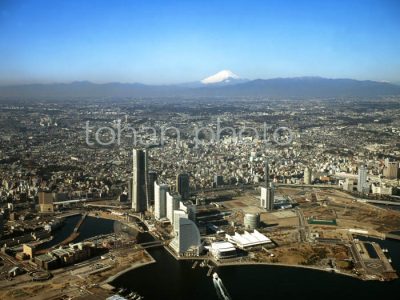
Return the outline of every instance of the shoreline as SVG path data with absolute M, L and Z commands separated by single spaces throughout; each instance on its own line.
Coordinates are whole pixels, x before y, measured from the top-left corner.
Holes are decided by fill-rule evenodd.
M 319 267 L 314 266 L 298 265 L 294 265 L 279 263 L 257 262 L 231 262 L 223 263 L 216 261 L 213 259 L 207 258 L 211 261 L 218 267 L 245 266 L 272 266 L 290 268 L 298 268 L 330 273 L 338 275 L 341 275 L 364 281 L 371 281 L 362 278 L 354 274 L 346 273 L 336 270 L 332 273 L 332 269 L 327 269 Z M 153 263 L 156 263 L 156 260 L 149 254 L 151 261 L 144 263 L 140 263 L 136 265 L 130 267 L 117 273 L 117 274 L 111 276 L 101 284 L 109 284 L 120 276 L 128 272 Z M 194 257 L 182 259 L 173 255 L 177 261 L 192 260 L 203 260 L 206 258 L 201 257 Z M 171 255 L 171 251 L 166 251 L 169 252 Z
M 330 273 L 338 275 L 343 275 L 349 277 L 350 277 L 364 281 L 368 281 L 354 274 L 347 273 L 341 272 L 337 270 L 329 269 L 324 268 L 315 266 L 299 265 L 295 265 L 280 263 L 258 262 L 232 262 L 222 263 L 212 260 L 216 265 L 218 267 L 240 266 L 273 266 L 291 268 L 300 268 L 305 269 Z
M 208 260 L 212 262 L 217 268 L 221 267 L 240 266 L 272 266 L 290 268 L 298 268 L 330 273 L 337 275 L 341 275 L 363 281 L 381 281 L 378 279 L 372 279 L 364 278 L 355 274 L 345 272 L 335 269 L 316 266 L 288 264 L 282 263 L 261 262 L 249 261 L 241 261 L 221 262 L 216 260 L 212 257 L 207 256 L 191 257 L 180 257 L 176 256 L 174 252 L 166 245 L 162 248 L 164 248 L 168 254 L 175 258 L 175 260 L 180 261 L 190 260 L 193 261 L 201 261 Z M 146 251 L 151 260 L 149 262 L 141 263 L 136 264 L 109 277 L 103 284 L 107 283 L 109 284 L 120 276 L 132 270 L 157 262 L 151 255 L 151 254 Z
M 150 259 L 150 261 L 142 262 L 136 262 L 131 266 L 127 268 L 122 270 L 115 274 L 110 276 L 99 285 L 102 285 L 107 284 L 111 285 L 111 282 L 115 280 L 120 276 L 128 272 L 138 268 L 143 267 L 150 264 L 156 263 L 156 260 L 145 250 L 146 253 Z

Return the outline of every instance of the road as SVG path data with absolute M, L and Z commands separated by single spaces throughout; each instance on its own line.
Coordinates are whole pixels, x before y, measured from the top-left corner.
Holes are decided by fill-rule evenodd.
M 297 214 L 299 219 L 299 228 L 300 240 L 301 242 L 305 242 L 308 240 L 309 234 L 308 229 L 307 222 L 303 213 L 301 209 L 297 208 L 296 211 Z

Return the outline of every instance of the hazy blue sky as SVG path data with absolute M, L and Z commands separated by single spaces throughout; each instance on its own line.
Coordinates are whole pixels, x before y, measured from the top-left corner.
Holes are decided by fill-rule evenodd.
M 343 77 L 361 79 L 400 81 L 400 1 L 371 0 L 265 1 L 192 1 L 188 0 L 176 1 L 115 1 L 9 0 L 0 0 L 0 83 L 43 82 L 86 80 L 97 82 L 115 81 L 153 83 L 172 83 L 199 80 L 222 69 L 229 69 L 241 76 L 248 79 L 318 75 L 326 77 Z

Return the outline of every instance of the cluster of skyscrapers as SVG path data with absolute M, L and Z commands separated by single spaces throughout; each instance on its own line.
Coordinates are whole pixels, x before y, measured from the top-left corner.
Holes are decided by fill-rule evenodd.
M 148 150 L 133 149 L 133 158 L 132 181 L 130 185 L 130 192 L 132 203 L 132 209 L 136 212 L 142 213 L 149 209 L 154 202 L 154 215 L 157 220 L 168 219 L 173 226 L 174 238 L 171 243 L 171 248 L 179 255 L 198 255 L 201 250 L 201 246 L 200 233 L 195 223 L 196 207 L 188 200 L 190 195 L 190 183 L 189 174 L 185 173 L 178 174 L 176 178 L 176 192 L 169 191 L 169 185 L 157 182 L 157 173 L 153 171 L 148 172 Z
M 148 171 L 148 150 L 137 149 L 133 149 L 132 157 L 133 161 L 132 168 L 132 180 L 129 186 L 129 197 L 132 202 L 132 209 L 136 212 L 146 212 L 154 202 L 155 214 L 160 218 L 165 217 L 168 210 L 170 217 L 172 213 L 171 210 L 173 206 L 165 204 L 168 198 L 176 200 L 177 195 L 168 193 L 168 186 L 156 183 L 157 179 L 157 173 L 153 171 Z M 186 173 L 177 174 L 176 183 L 176 193 L 180 196 L 182 200 L 187 200 L 190 195 L 190 184 L 189 175 Z

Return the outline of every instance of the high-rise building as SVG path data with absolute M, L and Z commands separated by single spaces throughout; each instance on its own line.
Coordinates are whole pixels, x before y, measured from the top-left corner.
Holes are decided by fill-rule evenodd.
M 139 149 L 133 149 L 133 156 L 132 154 L 133 159 L 132 180 L 132 209 L 137 212 L 142 212 L 146 211 L 148 198 L 147 195 L 147 165 L 146 167 L 147 161 L 147 152 L 143 150 Z
M 368 171 L 366 166 L 365 165 L 361 165 L 358 170 L 358 176 L 357 191 L 361 193 L 369 193 L 369 189 L 370 189 L 369 185 L 367 181 L 367 173 Z
M 214 186 L 217 187 L 224 185 L 224 183 L 223 176 L 221 175 L 214 175 Z
M 188 215 L 184 212 L 180 210 L 175 210 L 174 213 L 173 229 L 175 237 L 170 244 L 171 248 L 176 252 L 178 256 L 197 256 L 200 254 L 202 246 L 201 243 L 200 233 L 198 228 L 194 222 L 188 219 Z
M 306 167 L 304 171 L 304 184 L 310 185 L 311 183 L 312 172 L 310 168 Z
M 197 210 L 196 206 L 192 201 L 188 200 L 189 201 L 180 201 L 179 204 L 179 209 L 183 211 L 187 214 L 188 214 L 188 218 L 194 222 L 196 222 L 196 216 Z
M 269 186 L 271 187 L 261 187 L 261 201 L 260 206 L 265 209 L 269 211 L 272 211 L 274 207 L 274 191 L 273 187 Z
M 172 194 L 169 192 L 167 192 L 166 195 L 166 206 L 167 204 L 166 212 L 166 216 L 173 225 L 174 219 L 174 210 L 177 210 L 179 207 L 179 202 L 181 199 L 182 198 L 178 195 Z
M 160 219 L 166 217 L 166 213 L 167 201 L 166 197 L 168 189 L 168 185 L 166 184 L 157 184 L 157 182 L 154 182 L 154 193 L 155 197 L 154 204 L 154 210 L 155 218 L 159 220 Z
M 178 174 L 176 178 L 176 190 L 179 194 L 184 200 L 189 198 L 190 191 L 189 180 L 189 175 L 186 173 L 180 173 L 182 174 Z
M 385 160 L 385 166 L 383 172 L 383 176 L 384 176 L 388 179 L 397 179 L 398 177 L 399 166 L 399 162 L 394 161 L 390 161 L 387 157 Z
M 273 187 L 269 177 L 269 166 L 268 161 L 265 161 L 264 166 L 265 186 L 266 187 L 261 187 L 261 191 L 260 204 L 261 207 L 269 211 L 272 211 L 274 207 L 274 187 Z
M 149 172 L 148 168 L 149 164 L 149 153 L 147 149 L 145 149 L 143 150 L 144 156 L 144 167 L 145 179 L 146 197 L 146 209 L 149 209 L 150 207 L 150 200 L 148 190 L 149 192 Z
M 173 213 L 174 217 L 174 221 L 172 225 L 173 225 L 174 234 L 176 237 L 176 233 L 175 232 L 179 230 L 179 218 L 184 218 L 189 219 L 188 214 L 182 210 L 176 209 Z
M 147 183 L 148 190 L 148 194 L 149 204 L 151 205 L 154 203 L 155 199 L 155 191 L 154 186 L 155 182 L 157 179 L 157 173 L 154 171 L 149 171 L 148 174 L 148 185 Z
M 40 212 L 43 213 L 50 213 L 54 212 L 53 197 L 53 193 L 49 192 L 48 192 L 43 191 L 39 192 L 39 202 Z

